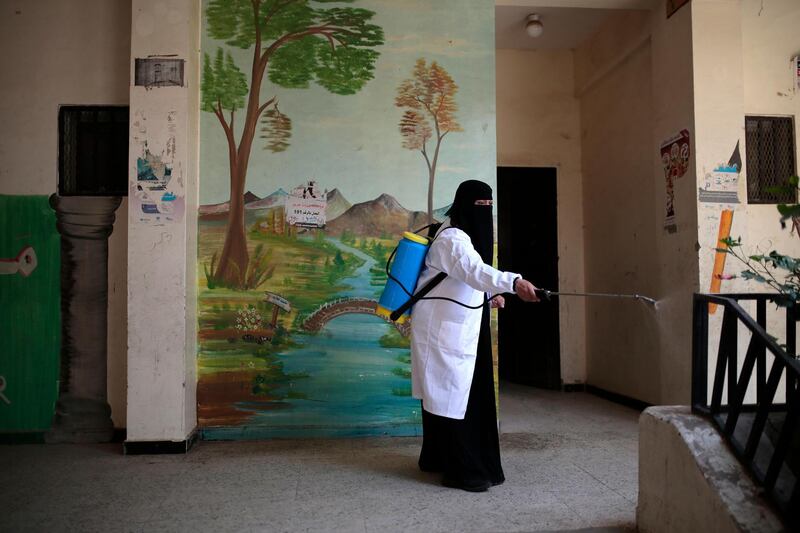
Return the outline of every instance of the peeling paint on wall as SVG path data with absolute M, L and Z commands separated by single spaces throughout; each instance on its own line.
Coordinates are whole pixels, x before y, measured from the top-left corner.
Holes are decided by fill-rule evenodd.
M 135 115 L 131 128 L 132 145 L 139 146 L 140 152 L 136 159 L 135 179 L 130 182 L 130 204 L 135 221 L 143 224 L 160 226 L 181 221 L 185 212 L 183 171 L 180 162 L 176 162 L 176 111 L 169 111 L 159 124 L 168 136 L 163 141 L 149 134 L 148 118 L 144 111 L 138 110 Z

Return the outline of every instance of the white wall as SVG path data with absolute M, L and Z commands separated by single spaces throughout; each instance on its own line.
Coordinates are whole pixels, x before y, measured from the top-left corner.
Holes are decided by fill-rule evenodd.
M 653 231 L 659 212 L 655 203 L 654 180 L 649 179 L 652 157 L 650 153 L 651 138 L 650 43 L 646 40 L 611 71 L 581 94 L 586 235 L 586 287 L 589 292 L 654 294 L 657 283 L 658 262 Z M 658 351 L 658 336 L 651 310 L 635 300 L 597 299 L 587 300 L 587 381 L 592 385 L 639 399 L 654 400 L 653 392 L 658 388 L 658 372 L 652 372 Z
M 557 167 L 559 288 L 564 291 L 582 292 L 584 288 L 583 251 L 584 243 L 583 222 L 579 104 L 573 93 L 573 54 L 571 50 L 545 51 L 496 50 L 498 166 Z M 561 376 L 564 383 L 583 383 L 586 377 L 585 342 L 585 302 L 580 299 L 563 298 L 559 303 L 561 355 Z
M 613 15 L 600 31 L 575 51 L 575 90 L 581 104 L 586 290 L 592 292 L 642 294 L 658 299 L 657 309 L 633 300 L 590 299 L 587 303 L 587 383 L 603 389 L 651 403 L 687 403 L 689 399 L 691 348 L 691 294 L 697 287 L 695 170 L 691 169 L 675 183 L 676 233 L 664 229 L 666 185 L 659 152 L 661 142 L 683 129 L 692 130 L 690 11 L 682 9 L 666 21 L 663 1 L 650 12 L 621 12 Z
M 792 0 L 781 0 L 765 3 L 733 0 L 719 1 L 702 0 L 692 5 L 695 48 L 695 102 L 697 113 L 698 130 L 702 132 L 703 148 L 697 152 L 698 186 L 702 186 L 704 173 L 728 158 L 737 141 L 741 142 L 741 152 L 744 168 L 739 180 L 738 193 L 740 204 L 730 207 L 734 210 L 731 237 L 741 237 L 744 252 L 748 255 L 776 250 L 795 257 L 800 255 L 800 240 L 788 227 L 782 230 L 775 205 L 747 205 L 747 186 L 746 143 L 744 125 L 746 115 L 775 115 L 796 117 L 800 111 L 800 96 L 793 87 L 793 73 L 790 59 L 800 53 L 800 35 L 796 30 L 800 17 L 800 4 Z M 710 287 L 720 207 L 712 204 L 699 203 L 698 239 L 700 246 L 700 289 L 706 293 Z M 709 385 L 713 379 L 722 315 L 719 311 L 710 317 L 709 362 Z M 722 282 L 721 292 L 773 292 L 765 285 L 738 279 Z M 782 342 L 785 338 L 784 316 L 768 305 L 768 331 Z M 739 366 L 743 361 L 750 335 L 743 327 L 739 329 Z M 745 267 L 731 257 L 726 257 L 725 274 L 739 274 Z M 754 384 L 746 401 L 755 401 Z M 743 305 L 755 317 L 755 305 Z M 741 29 L 741 34 L 730 28 Z
M 0 4 L 0 47 L 3 51 L 3 82 L 0 86 L 0 115 L 3 125 L 0 135 L 0 194 L 27 195 L 49 195 L 57 191 L 58 107 L 64 104 L 128 105 L 128 62 L 130 47 L 130 0 L 38 0 L 34 2 L 22 0 L 6 0 Z M 117 220 L 109 245 L 108 395 L 115 427 L 125 427 L 126 269 L 127 238 L 125 228 L 127 201 L 116 212 Z
M 800 54 L 800 4 L 795 0 L 772 0 L 761 8 L 758 2 L 744 1 L 741 9 L 743 89 L 743 111 L 745 115 L 777 115 L 793 117 L 795 122 L 795 162 L 800 161 L 800 145 L 798 141 L 798 124 L 797 119 L 800 115 L 800 87 L 792 86 L 794 80 L 790 58 Z M 796 257 L 800 255 L 800 237 L 789 228 L 780 229 L 775 205 L 747 205 L 745 209 L 748 223 L 742 234 L 743 242 L 778 250 Z M 741 134 L 742 144 L 745 151 L 744 133 Z M 746 179 L 747 169 L 745 164 L 744 172 Z M 755 290 L 751 283 L 750 290 Z

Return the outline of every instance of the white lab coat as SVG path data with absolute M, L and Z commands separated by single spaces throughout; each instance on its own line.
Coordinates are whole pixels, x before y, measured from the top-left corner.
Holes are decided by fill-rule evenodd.
M 422 299 L 413 306 L 411 318 L 412 395 L 423 400 L 425 411 L 448 418 L 464 419 L 475 365 L 482 313 L 481 309 L 469 309 L 448 301 Z M 484 293 L 493 294 L 513 291 L 513 283 L 518 274 L 500 271 L 484 263 L 467 234 L 445 222 L 440 229 L 426 256 L 425 264 L 417 285 L 417 291 L 441 271 L 449 275 L 426 296 L 447 297 L 471 306 L 480 305 L 484 300 Z

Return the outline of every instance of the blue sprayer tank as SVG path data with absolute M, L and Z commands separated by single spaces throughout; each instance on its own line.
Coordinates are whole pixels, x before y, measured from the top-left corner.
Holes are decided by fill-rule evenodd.
M 411 232 L 404 232 L 403 237 L 399 242 L 395 256 L 390 268 L 390 274 L 401 283 L 409 292 L 413 293 L 423 266 L 429 243 L 428 239 Z M 393 311 L 410 299 L 409 295 L 390 277 L 387 281 L 375 312 L 388 320 L 391 313 Z M 406 321 L 410 314 L 410 309 L 396 321 L 402 323 Z

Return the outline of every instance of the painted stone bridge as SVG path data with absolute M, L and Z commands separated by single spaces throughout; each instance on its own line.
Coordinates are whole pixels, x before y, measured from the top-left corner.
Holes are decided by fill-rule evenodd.
M 325 303 L 306 317 L 301 326 L 304 330 L 312 332 L 317 332 L 321 330 L 327 322 L 341 315 L 351 313 L 372 315 L 379 316 L 388 323 L 394 326 L 402 335 L 407 336 L 410 334 L 410 319 L 402 324 L 393 322 L 375 313 L 378 302 L 372 299 L 350 297 L 348 298 L 342 298 Z

